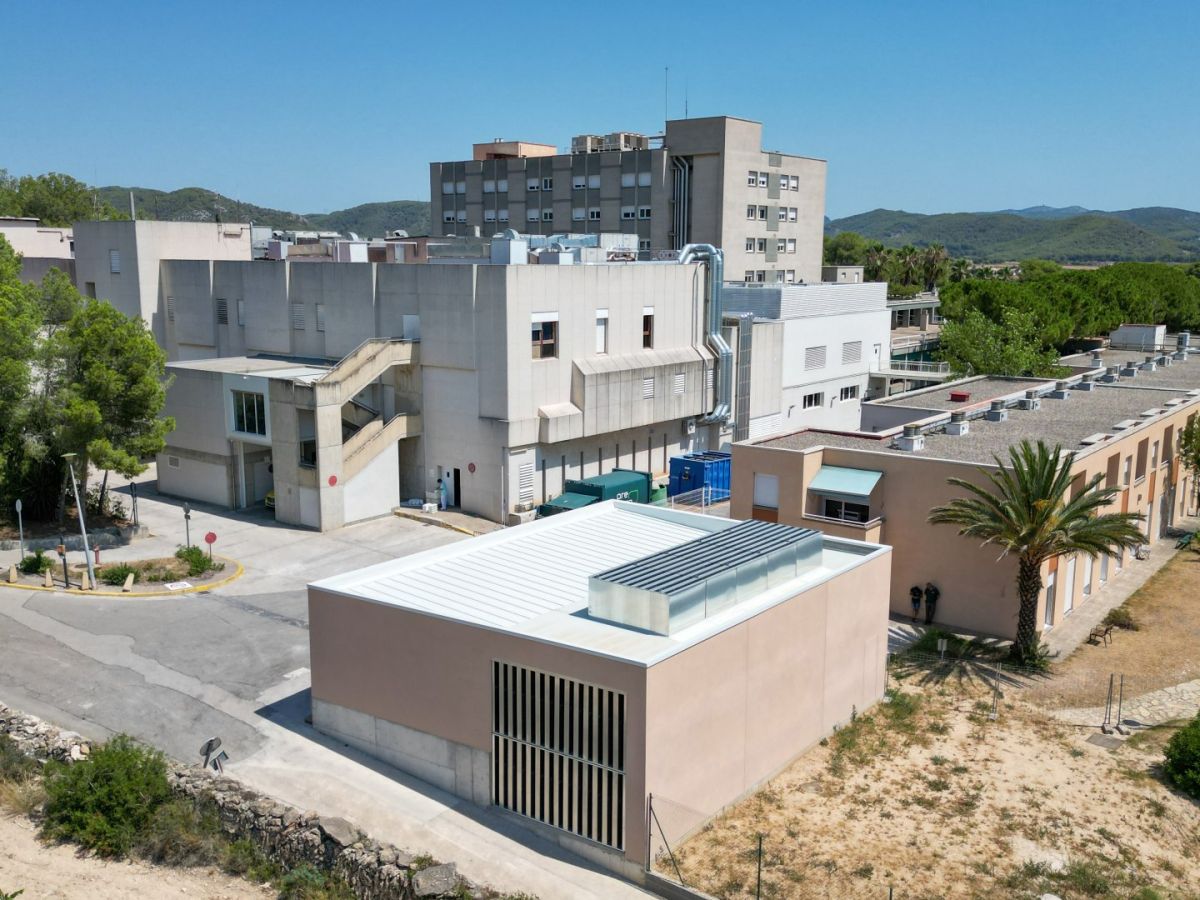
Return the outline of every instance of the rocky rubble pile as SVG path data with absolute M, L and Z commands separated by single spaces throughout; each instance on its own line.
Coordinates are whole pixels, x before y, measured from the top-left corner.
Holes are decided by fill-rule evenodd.
M 429 865 L 428 857 L 416 857 L 395 847 L 371 840 L 343 818 L 321 817 L 314 811 L 303 812 L 256 793 L 232 778 L 196 767 L 174 766 L 167 776 L 175 792 L 198 802 L 213 802 L 218 811 L 222 827 L 231 837 L 251 839 L 271 859 L 287 869 L 306 864 L 341 877 L 362 900 L 432 900 L 436 898 L 491 898 L 497 896 L 492 890 L 472 885 L 458 874 L 453 864 Z M 78 734 L 67 732 L 0 704 L 0 733 L 9 735 L 23 753 L 44 762 L 51 759 L 67 762 L 81 760 L 90 754 L 90 743 Z

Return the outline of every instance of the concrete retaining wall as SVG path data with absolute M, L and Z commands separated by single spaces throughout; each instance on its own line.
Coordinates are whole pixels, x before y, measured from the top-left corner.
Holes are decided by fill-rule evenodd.
M 89 548 L 109 549 L 127 545 L 134 540 L 149 536 L 149 529 L 145 526 L 126 525 L 103 528 L 88 531 Z M 26 551 L 30 552 L 38 550 L 55 551 L 59 544 L 59 537 L 27 538 L 24 543 Z M 65 545 L 68 551 L 79 552 L 83 550 L 83 541 L 76 522 L 73 534 L 69 529 L 64 530 Z M 20 550 L 19 540 L 0 540 L 0 550 Z

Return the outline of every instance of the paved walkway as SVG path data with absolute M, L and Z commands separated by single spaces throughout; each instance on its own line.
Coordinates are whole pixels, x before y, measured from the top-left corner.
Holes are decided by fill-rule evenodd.
M 1150 558 L 1146 560 L 1129 560 L 1119 574 L 1111 575 L 1107 583 L 1085 602 L 1078 606 L 1058 625 L 1043 634 L 1043 641 L 1054 659 L 1065 658 L 1084 642 L 1093 628 L 1100 623 L 1109 611 L 1121 605 L 1139 589 L 1176 554 L 1177 536 L 1158 539 L 1151 546 Z M 1194 531 L 1200 529 L 1200 519 L 1194 517 L 1177 520 L 1176 528 L 1186 531 Z
M 1122 703 L 1120 724 L 1130 727 L 1149 727 L 1181 719 L 1192 718 L 1200 708 L 1200 678 L 1151 692 Z M 1105 706 L 1094 707 L 1072 708 L 1053 711 L 1056 719 L 1074 724 L 1100 724 L 1104 722 Z M 1115 706 L 1112 713 L 1115 719 L 1116 713 Z

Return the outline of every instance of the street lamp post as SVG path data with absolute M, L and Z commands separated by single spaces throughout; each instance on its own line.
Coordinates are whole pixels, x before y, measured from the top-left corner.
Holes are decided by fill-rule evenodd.
M 15 502 L 15 509 L 18 518 L 19 536 L 19 551 L 20 559 L 24 560 L 25 554 L 23 539 L 23 521 L 22 510 L 23 506 L 22 501 L 19 497 Z
M 88 543 L 85 521 L 85 511 L 79 495 L 78 485 L 73 465 L 76 453 L 68 453 L 62 455 L 67 462 L 70 471 L 73 490 L 80 526 L 84 554 L 90 583 L 93 589 L 95 588 L 95 574 L 93 562 Z

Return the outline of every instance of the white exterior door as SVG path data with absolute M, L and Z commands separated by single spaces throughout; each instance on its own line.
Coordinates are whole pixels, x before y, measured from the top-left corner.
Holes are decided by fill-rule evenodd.
M 1056 572 L 1050 572 L 1047 578 L 1045 597 L 1044 620 L 1044 626 L 1047 630 L 1053 626 L 1056 586 Z
M 1063 581 L 1062 600 L 1064 616 L 1070 613 L 1073 608 L 1073 597 L 1076 563 L 1076 558 L 1072 557 L 1067 563 L 1066 570 Z

